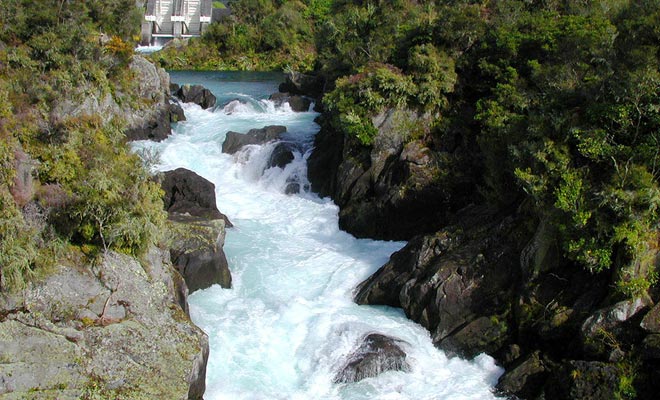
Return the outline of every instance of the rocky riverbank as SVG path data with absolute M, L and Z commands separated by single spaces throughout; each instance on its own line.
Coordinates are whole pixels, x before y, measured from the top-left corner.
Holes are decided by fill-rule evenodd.
M 111 250 L 102 235 L 103 248 L 70 247 L 66 258 L 59 261 L 48 271 L 43 271 L 22 290 L 0 291 L 0 396 L 9 399 L 67 399 L 90 398 L 137 399 L 202 399 L 205 389 L 206 364 L 209 352 L 208 338 L 188 317 L 187 293 L 216 284 L 230 288 L 231 276 L 223 250 L 225 230 L 232 223 L 217 209 L 213 184 L 190 171 L 179 169 L 156 177 L 163 190 L 163 204 L 169 220 L 165 225 L 166 231 L 157 245 L 151 245 L 144 254 L 136 257 Z M 51 119 L 55 123 L 71 118 L 83 119 L 101 114 L 108 122 L 121 118 L 126 123 L 124 132 L 127 140 L 146 139 L 160 141 L 171 133 L 171 123 L 186 119 L 178 101 L 197 101 L 211 106 L 216 100 L 207 89 L 186 86 L 174 92 L 181 98 L 172 97 L 169 75 L 140 56 L 133 56 L 129 65 L 130 71 L 140 77 L 135 96 L 138 100 L 124 103 L 117 100 L 129 94 L 113 96 L 90 93 L 81 103 L 61 98 L 52 108 Z M 33 161 L 24 153 L 16 162 L 27 208 L 32 203 L 36 217 L 49 212 L 33 197 L 40 182 L 33 170 Z
M 627 298 L 614 289 L 615 276 L 607 272 L 592 274 L 563 257 L 556 226 L 527 213 L 521 203 L 506 206 L 470 204 L 470 193 L 476 193 L 467 180 L 445 184 L 447 160 L 457 155 L 435 145 L 430 135 L 411 135 L 411 127 L 425 126 L 424 116 L 403 110 L 391 109 L 371 121 L 378 132 L 372 145 L 367 146 L 324 123 L 308 162 L 312 187 L 323 196 L 331 196 L 340 207 L 340 226 L 358 236 L 388 239 L 410 239 L 408 245 L 391 257 L 390 261 L 356 289 L 355 300 L 361 304 L 379 304 L 402 308 L 408 317 L 427 327 L 436 345 L 451 355 L 471 358 L 483 352 L 492 355 L 507 371 L 497 387 L 502 393 L 528 399 L 653 398 L 660 376 L 660 362 L 657 336 L 658 294 L 655 290 L 640 298 Z

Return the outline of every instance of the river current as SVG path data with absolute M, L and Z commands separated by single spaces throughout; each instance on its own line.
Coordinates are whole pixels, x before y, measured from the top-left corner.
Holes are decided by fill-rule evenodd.
M 317 131 L 314 112 L 294 113 L 287 106 L 275 107 L 267 98 L 282 80 L 282 74 L 214 72 L 210 73 L 175 72 L 171 74 L 173 82 L 203 84 L 218 97 L 218 106 L 210 111 L 190 104 L 183 105 L 188 121 L 176 124 L 170 137 L 161 143 L 135 142 L 136 149 L 145 148 L 158 158 L 157 169 L 162 171 L 185 167 L 215 183 L 218 209 L 228 216 L 236 227 L 227 230 L 225 248 L 233 278 L 233 288 L 225 289 L 215 286 L 196 292 L 189 297 L 192 320 L 209 335 L 210 348 L 205 399 L 287 400 L 374 399 L 390 400 L 493 399 L 492 389 L 502 371 L 489 356 L 481 355 L 470 361 L 447 357 L 433 346 L 428 332 L 422 327 L 406 319 L 402 311 L 388 307 L 358 306 L 351 301 L 354 288 L 387 261 L 391 254 L 405 243 L 356 239 L 338 228 L 338 208 L 330 201 L 309 192 L 305 162 Z M 336 384 L 332 380 L 346 362 L 347 357 L 368 333 L 380 333 L 401 339 L 411 367 L 410 372 L 389 372 L 356 383 Z M 268 125 L 286 125 L 286 140 L 292 142 L 298 150 L 292 163 L 283 168 L 265 168 L 274 145 L 250 146 L 233 156 L 220 152 L 227 131 L 243 132 Z M 301 187 L 302 193 L 287 195 L 284 191 L 293 181 Z

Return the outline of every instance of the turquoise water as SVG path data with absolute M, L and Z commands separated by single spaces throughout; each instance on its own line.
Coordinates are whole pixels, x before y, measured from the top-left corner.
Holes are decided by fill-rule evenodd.
M 449 359 L 432 345 L 428 332 L 420 326 L 406 319 L 401 310 L 384 307 L 357 306 L 352 301 L 352 293 L 357 284 L 374 272 L 404 243 L 356 239 L 337 228 L 337 207 L 328 199 L 320 199 L 314 193 L 284 194 L 285 187 L 292 180 L 304 187 L 307 181 L 305 161 L 318 128 L 314 112 L 294 113 L 287 107 L 277 108 L 265 99 L 276 90 L 282 74 L 234 73 L 187 73 L 172 73 L 172 81 L 179 83 L 198 83 L 210 88 L 219 99 L 216 110 L 204 110 L 194 105 L 184 105 L 188 120 L 177 125 L 172 136 L 162 143 L 138 142 L 135 147 L 148 147 L 160 157 L 159 169 L 188 168 L 215 183 L 218 206 L 236 226 L 228 230 L 225 247 L 234 281 L 232 290 L 216 286 L 194 293 L 190 298 L 191 318 L 209 335 L 211 350 L 207 373 L 207 399 L 491 399 L 493 386 L 502 372 L 490 357 L 483 355 L 471 361 Z M 402 339 L 412 368 L 410 372 L 390 372 L 352 384 L 332 384 L 333 378 L 343 366 L 347 356 L 365 335 L 374 331 Z M 235 156 L 222 154 L 221 146 L 227 131 L 245 132 L 249 129 L 278 124 L 288 126 L 287 140 L 296 143 L 299 150 L 293 162 L 284 168 L 264 169 L 274 145 L 251 146 Z

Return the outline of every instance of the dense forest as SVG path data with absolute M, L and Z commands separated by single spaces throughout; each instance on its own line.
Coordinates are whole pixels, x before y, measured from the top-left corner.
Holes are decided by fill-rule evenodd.
M 153 57 L 167 68 L 295 69 L 322 75 L 329 91 L 322 101 L 332 125 L 369 147 L 376 132 L 370 118 L 389 107 L 412 108 L 432 116 L 432 130 L 410 129 L 411 138 L 421 135 L 449 156 L 440 183 L 451 188 L 455 181 L 469 179 L 476 190 L 470 195 L 503 207 L 520 206 L 557 227 L 563 251 L 570 260 L 595 273 L 615 269 L 621 294 L 628 296 L 644 294 L 658 279 L 654 266 L 658 232 L 660 125 L 660 2 L 611 0 L 503 1 L 293 1 L 247 0 L 229 2 L 233 14 L 210 26 L 201 39 L 170 47 Z
M 91 104 L 102 103 L 104 99 L 130 107 L 141 108 L 136 95 L 137 79 L 128 70 L 141 17 L 134 0 L 62 1 L 2 0 L 0 7 L 0 290 L 21 289 L 27 280 L 47 270 L 49 266 L 73 251 L 82 251 L 91 256 L 108 248 L 139 255 L 154 240 L 164 219 L 159 187 L 149 180 L 149 175 L 139 159 L 128 150 L 124 134 L 126 123 L 120 113 L 95 113 Z M 89 105 L 89 112 L 75 113 L 76 104 Z

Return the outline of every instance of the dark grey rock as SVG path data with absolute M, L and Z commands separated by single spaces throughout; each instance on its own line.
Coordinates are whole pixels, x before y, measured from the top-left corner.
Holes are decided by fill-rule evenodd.
M 622 301 L 596 311 L 584 321 L 580 330 L 583 349 L 584 353 L 591 357 L 604 359 L 614 361 L 622 357 L 620 346 L 610 346 L 611 338 L 616 338 L 617 341 L 623 339 L 623 336 L 629 336 L 630 332 L 625 323 L 633 317 L 647 306 L 647 301 L 639 298 Z
M 287 92 L 298 95 L 304 95 L 319 98 L 323 91 L 324 81 L 321 77 L 299 73 L 294 71 L 287 74 L 285 82 L 281 83 L 278 90 L 281 92 Z
M 258 129 L 252 129 L 244 134 L 231 131 L 226 134 L 226 138 L 222 145 L 222 153 L 233 154 L 239 151 L 243 146 L 250 145 L 262 144 L 279 139 L 282 133 L 286 132 L 286 127 L 284 126 L 273 125 Z
M 297 112 L 304 112 L 308 111 L 311 104 L 311 100 L 305 97 L 297 95 L 293 95 L 286 93 L 279 92 L 271 95 L 270 98 L 276 105 L 276 106 L 280 106 L 285 103 L 288 103 L 292 111 Z
M 226 256 L 223 249 L 225 234 L 225 225 L 222 219 L 209 220 L 178 214 L 170 214 L 170 230 L 172 234 L 170 249 L 170 255 L 172 263 L 183 277 L 190 292 L 209 287 L 214 284 L 218 284 L 225 288 L 231 288 L 231 276 Z
M 373 118 L 372 122 L 378 133 L 371 144 L 366 146 L 353 137 L 337 130 L 329 120 L 321 120 L 321 130 L 315 137 L 314 149 L 308 160 L 308 176 L 314 190 L 322 196 L 329 195 L 340 208 L 339 227 L 355 236 L 389 240 L 409 240 L 417 234 L 433 232 L 446 222 L 453 203 L 463 206 L 468 203 L 450 198 L 457 181 L 446 182 L 441 179 L 451 168 L 447 157 L 431 150 L 428 143 L 414 137 L 422 137 L 430 125 L 430 116 L 403 109 L 391 109 Z M 412 128 L 421 131 L 413 133 Z
M 549 376 L 549 370 L 541 359 L 540 352 L 537 351 L 526 357 L 515 365 L 511 366 L 504 375 L 501 376 L 497 385 L 497 389 L 505 394 L 514 395 L 522 399 L 534 399 L 541 393 L 543 385 Z
M 619 371 L 616 365 L 601 362 L 589 361 L 569 361 L 562 364 L 561 367 L 555 370 L 545 386 L 545 400 L 574 399 L 591 400 L 612 399 L 617 398 L 615 394 L 619 385 Z
M 642 342 L 641 350 L 639 353 L 643 359 L 648 360 L 660 360 L 660 334 L 651 334 L 646 336 Z
M 173 123 L 184 121 L 186 120 L 186 117 L 184 111 L 179 103 L 175 102 L 171 103 L 170 102 L 169 108 L 170 122 Z
M 507 316 L 515 295 L 513 283 L 518 279 L 519 271 L 515 255 L 520 251 L 516 239 L 520 234 L 520 221 L 511 217 L 502 217 L 492 214 L 485 208 L 474 208 L 462 216 L 460 223 L 434 235 L 414 237 L 402 250 L 393 254 L 388 262 L 371 277 L 359 285 L 355 300 L 360 304 L 380 304 L 403 308 L 407 316 L 430 330 L 436 345 L 453 353 L 470 356 L 487 351 L 492 353 L 506 346 L 508 339 L 509 321 Z
M 267 164 L 267 168 L 276 167 L 283 168 L 292 161 L 294 160 L 293 148 L 292 144 L 284 142 L 279 142 L 275 147 L 272 152 Z
M 656 333 L 656 334 L 660 333 L 660 303 L 654 306 L 644 317 L 640 325 L 646 332 L 652 333 Z
M 216 97 L 207 89 L 200 85 L 193 85 L 185 84 L 178 89 L 175 95 L 182 101 L 188 103 L 194 103 L 200 105 L 203 109 L 207 109 L 216 105 Z
M 409 371 L 410 367 L 406 360 L 406 353 L 401 349 L 400 345 L 402 341 L 384 335 L 373 333 L 365 337 L 360 345 L 350 356 L 345 366 L 339 371 L 334 380 L 335 383 L 348 383 L 357 382 L 363 379 L 377 376 L 382 373 L 388 371 Z
M 165 105 L 159 109 L 145 117 L 139 124 L 134 124 L 125 131 L 126 136 L 129 141 L 140 140 L 150 140 L 159 142 L 167 138 L 171 133 L 171 120 L 170 105 Z
M 185 214 L 206 219 L 221 219 L 225 220 L 226 226 L 231 227 L 232 225 L 228 218 L 218 210 L 215 195 L 215 185 L 211 182 L 191 171 L 183 168 L 179 168 L 175 170 L 164 172 L 161 179 L 161 186 L 164 192 L 163 200 L 166 211 L 170 213 Z

